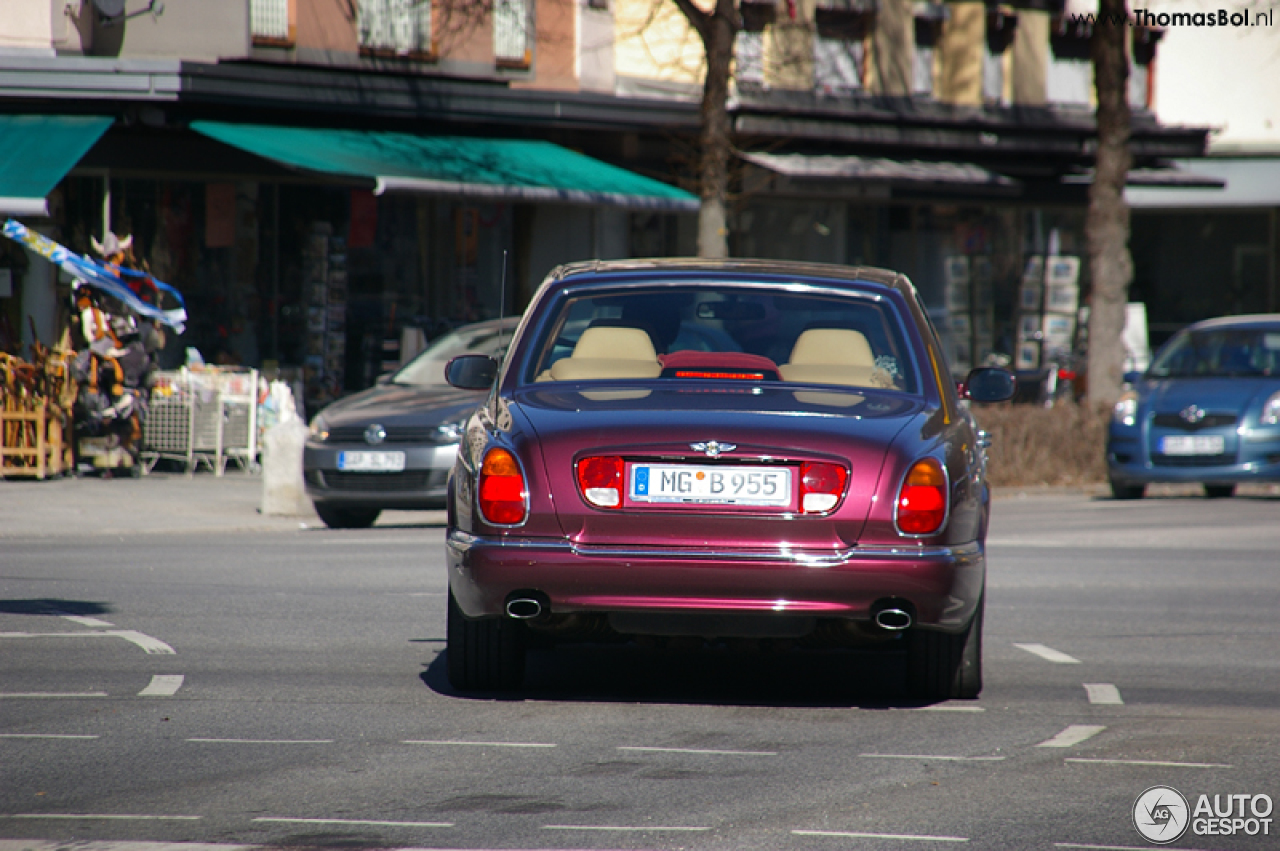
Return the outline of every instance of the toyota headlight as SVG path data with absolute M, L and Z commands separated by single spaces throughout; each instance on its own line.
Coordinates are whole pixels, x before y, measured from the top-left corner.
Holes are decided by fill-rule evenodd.
M 1266 425 L 1280 425 L 1280 392 L 1276 392 L 1269 397 L 1263 405 L 1260 420 L 1261 424 Z
M 311 439 L 320 442 L 325 442 L 329 437 L 330 433 L 330 429 L 328 424 L 321 415 L 317 415 L 312 420 L 309 426 L 309 435 Z
M 1124 426 L 1133 426 L 1137 423 L 1138 397 L 1134 391 L 1130 390 L 1123 393 L 1115 404 L 1113 411 L 1113 421 Z

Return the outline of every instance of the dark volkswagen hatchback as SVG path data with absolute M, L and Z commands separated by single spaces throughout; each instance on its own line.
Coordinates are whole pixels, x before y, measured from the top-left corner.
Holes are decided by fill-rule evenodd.
M 1013 378 L 1004 370 L 976 369 L 959 391 L 913 286 L 901 275 L 882 270 L 763 261 L 656 260 L 581 263 L 556 269 L 535 294 L 504 362 L 482 356 L 455 358 L 447 373 L 458 387 L 491 389 L 468 423 L 448 488 L 448 672 L 459 689 L 509 689 L 522 685 L 527 642 L 687 637 L 748 647 L 769 639 L 842 647 L 876 644 L 903 648 L 911 690 L 927 699 L 976 698 L 981 688 L 981 647 L 989 496 L 979 435 L 961 398 L 996 402 L 1013 394 Z
M 445 334 L 395 372 L 379 380 L 378 385 L 328 405 L 311 422 L 303 460 L 305 487 L 321 520 L 334 529 L 372 526 L 382 510 L 443 509 L 448 475 L 453 466 L 463 422 L 483 399 L 482 393 L 450 387 L 444 377 L 445 366 L 454 357 L 463 353 L 498 354 L 510 340 L 518 317 L 470 324 Z

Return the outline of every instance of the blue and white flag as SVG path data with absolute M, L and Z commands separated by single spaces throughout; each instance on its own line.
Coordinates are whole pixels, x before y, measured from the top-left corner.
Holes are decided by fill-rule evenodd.
M 138 315 L 159 321 L 181 334 L 187 317 L 184 300 L 179 292 L 171 286 L 151 278 L 158 292 L 168 294 L 179 304 L 177 308 L 163 309 L 142 300 L 125 281 L 124 277 L 149 277 L 145 273 L 127 269 L 117 270 L 77 253 L 11 219 L 4 224 L 3 234 L 52 262 L 78 281 L 77 286 L 86 285 L 102 291 L 122 302 Z

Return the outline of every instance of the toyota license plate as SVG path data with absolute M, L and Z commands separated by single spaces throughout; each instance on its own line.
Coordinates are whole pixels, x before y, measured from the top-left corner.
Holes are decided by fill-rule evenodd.
M 338 454 L 338 470 L 346 472 L 400 472 L 404 470 L 406 457 L 404 451 L 343 451 Z
M 1225 451 L 1225 439 L 1223 435 L 1168 435 L 1161 438 L 1161 451 L 1164 455 L 1177 456 L 1187 456 L 1222 455 Z
M 635 464 L 630 467 L 628 495 L 632 503 L 679 503 L 786 507 L 792 503 L 792 470 L 786 467 L 766 468 L 746 466 L 667 464 Z

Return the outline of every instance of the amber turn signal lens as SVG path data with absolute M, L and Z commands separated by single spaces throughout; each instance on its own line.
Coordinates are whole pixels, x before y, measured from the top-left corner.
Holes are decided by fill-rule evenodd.
M 495 448 L 489 450 L 483 462 L 479 478 L 479 505 L 481 513 L 487 522 L 497 525 L 514 525 L 524 521 L 527 514 L 525 498 L 527 489 L 523 475 L 513 455 L 507 449 Z
M 915 463 L 906 476 L 897 501 L 897 526 L 901 533 L 915 535 L 933 534 L 941 528 L 946 518 L 947 510 L 947 490 L 946 477 L 941 465 L 936 459 L 926 458 Z

